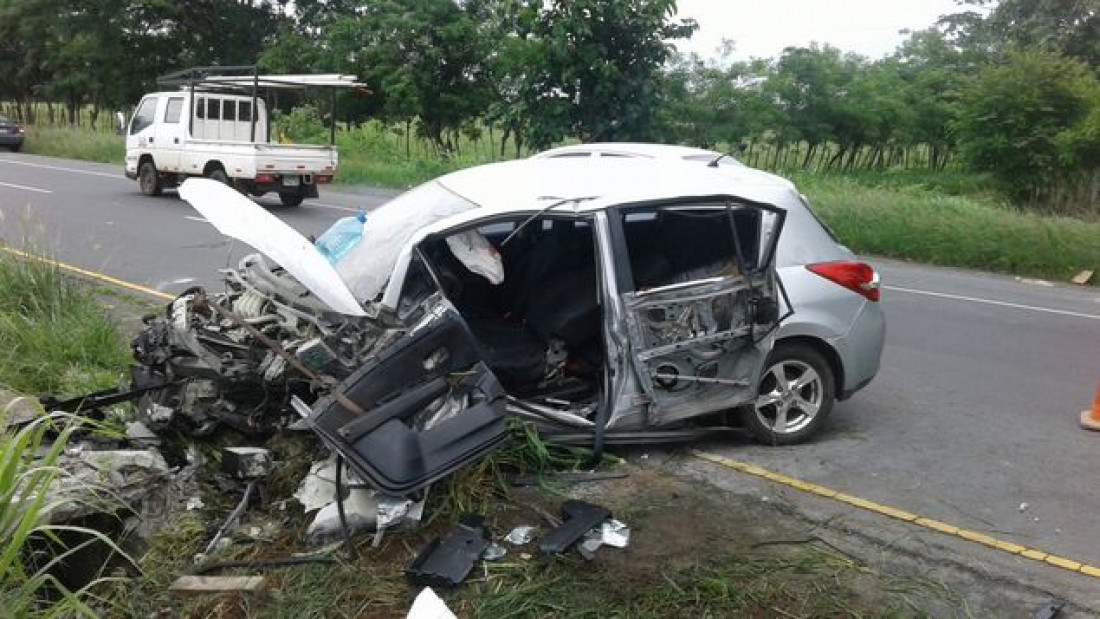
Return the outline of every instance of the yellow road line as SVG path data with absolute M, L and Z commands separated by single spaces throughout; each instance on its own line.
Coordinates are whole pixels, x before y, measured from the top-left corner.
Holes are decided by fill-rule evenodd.
M 1007 553 L 1095 578 L 1100 579 L 1100 568 L 1000 539 L 975 531 L 965 529 L 878 503 L 836 491 L 819 485 L 776 473 L 752 464 L 736 461 L 716 454 L 695 450 L 691 453 L 697 458 L 802 491 L 834 500 L 857 508 L 921 527 L 939 533 L 955 537 Z
M 170 294 L 103 274 L 27 252 L 4 246 L 0 246 L 0 250 L 6 253 L 22 259 L 49 265 L 62 270 L 122 288 L 160 298 L 170 300 L 176 297 Z

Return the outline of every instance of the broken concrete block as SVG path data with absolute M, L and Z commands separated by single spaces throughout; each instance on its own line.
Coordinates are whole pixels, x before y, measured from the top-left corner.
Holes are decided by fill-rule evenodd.
M 227 447 L 222 449 L 222 471 L 231 476 L 241 479 L 258 479 L 266 476 L 273 470 L 274 464 L 270 454 L 266 449 L 254 447 Z
M 126 423 L 126 436 L 128 440 L 136 444 L 147 447 L 158 446 L 161 442 L 161 438 L 143 423 L 139 421 Z
M 154 450 L 120 450 L 88 451 L 80 451 L 79 457 L 82 462 L 95 469 L 102 471 L 114 471 L 121 472 L 134 469 L 142 469 L 153 472 L 166 472 L 169 467 L 161 454 Z
M 1094 271 L 1090 270 L 1083 270 L 1073 277 L 1071 281 L 1075 284 L 1080 285 L 1086 285 L 1090 281 L 1094 274 Z
M 19 394 L 0 387 L 0 418 L 8 425 L 20 425 L 28 423 L 39 417 L 43 416 L 46 412 L 37 399 Z

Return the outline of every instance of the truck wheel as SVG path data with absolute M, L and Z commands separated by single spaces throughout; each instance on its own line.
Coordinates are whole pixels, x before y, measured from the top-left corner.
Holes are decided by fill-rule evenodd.
M 299 193 L 281 193 L 279 194 L 282 205 L 286 207 L 296 207 L 302 204 L 304 196 Z
M 142 193 L 148 196 L 159 196 L 162 192 L 162 185 L 157 171 L 152 161 L 147 160 L 140 165 L 138 174 L 139 178 L 139 185 Z
M 207 178 L 225 184 L 229 184 L 229 179 L 223 168 L 217 167 L 210 170 L 207 175 Z

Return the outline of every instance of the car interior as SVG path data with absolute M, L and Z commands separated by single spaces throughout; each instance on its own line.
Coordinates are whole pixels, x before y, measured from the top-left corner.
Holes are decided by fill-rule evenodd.
M 489 366 L 509 393 L 528 400 L 561 405 L 581 405 L 592 402 L 598 394 L 605 359 L 593 224 L 588 219 L 545 215 L 529 221 L 519 218 L 495 221 L 475 228 L 498 255 L 504 278 L 498 285 L 467 267 L 448 246 L 447 236 L 431 237 L 419 247 L 445 294 L 466 321 Z M 634 290 L 638 291 L 695 280 L 740 274 L 737 247 L 748 257 L 744 264 L 751 269 L 758 251 L 758 212 L 747 209 L 731 211 L 717 207 L 676 207 L 624 212 L 622 220 Z M 739 232 L 736 243 L 730 228 L 734 223 Z M 470 231 L 454 230 L 451 237 Z
M 510 394 L 523 398 L 583 403 L 591 400 L 597 395 L 604 354 L 601 333 L 601 317 L 592 222 L 583 219 L 541 217 L 524 224 L 524 219 L 497 221 L 476 229 L 498 253 L 505 278 L 496 286 L 484 276 L 473 272 L 456 257 L 443 238 L 431 238 L 420 245 L 446 296 L 460 312 L 481 347 L 487 363 Z

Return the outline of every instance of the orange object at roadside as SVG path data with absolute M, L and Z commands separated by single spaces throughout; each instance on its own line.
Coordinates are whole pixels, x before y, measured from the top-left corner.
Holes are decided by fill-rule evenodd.
M 1100 431 L 1100 386 L 1099 384 L 1090 410 L 1083 411 L 1081 415 L 1081 423 L 1082 427 L 1089 430 Z

